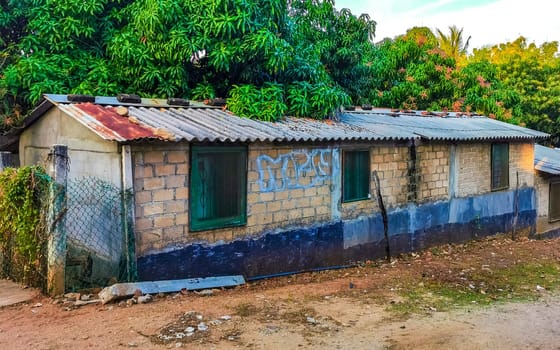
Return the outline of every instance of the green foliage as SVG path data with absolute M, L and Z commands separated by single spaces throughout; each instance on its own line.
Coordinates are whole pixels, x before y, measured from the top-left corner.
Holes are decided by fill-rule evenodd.
M 533 43 L 529 45 L 525 38 L 521 37 L 514 41 L 475 51 L 471 61 L 476 62 L 485 62 L 495 67 L 496 71 L 496 78 L 501 81 L 504 86 L 518 94 L 518 105 L 521 122 L 529 127 L 553 134 L 552 140 L 556 145 L 560 144 L 560 97 L 560 59 L 558 55 L 558 42 L 548 42 L 538 46 Z
M 45 253 L 47 234 L 44 212 L 50 179 L 40 167 L 8 168 L 0 174 L 0 248 L 4 257 L 3 274 L 27 283 L 37 283 L 45 278 L 37 278 L 43 271 L 46 257 Z
M 290 114 L 297 117 L 308 117 L 316 119 L 323 119 L 329 116 L 336 108 L 350 103 L 350 99 L 346 93 L 341 88 L 324 84 L 311 84 L 307 82 L 296 82 L 288 87 L 287 98 Z
M 0 92 L 4 105 L 0 113 L 4 119 L 4 128 L 16 125 L 44 93 L 81 93 L 97 95 L 114 95 L 121 92 L 153 97 L 190 97 L 204 99 L 220 96 L 239 95 L 241 86 L 250 85 L 267 91 L 275 84 L 286 86 L 296 81 L 305 81 L 327 91 L 324 102 L 318 94 L 311 103 L 317 114 L 326 115 L 335 111 L 339 85 L 355 102 L 367 95 L 370 88 L 369 67 L 375 23 L 366 16 L 355 17 L 349 10 L 336 11 L 333 1 L 285 0 L 207 0 L 195 1 L 173 0 L 9 0 L 0 10 L 0 31 L 3 35 L 0 44 Z M 286 109 L 284 99 L 276 95 L 278 89 L 273 89 L 271 98 L 257 98 L 256 102 L 269 107 L 261 113 L 243 114 L 274 121 Z M 254 89 L 246 88 L 245 92 L 252 93 Z
M 228 108 L 237 115 L 253 119 L 258 119 L 266 121 L 274 121 L 279 119 L 285 114 L 287 107 L 284 101 L 283 86 L 279 84 L 267 83 L 261 88 L 258 88 L 253 85 L 234 86 L 230 93 L 228 101 Z

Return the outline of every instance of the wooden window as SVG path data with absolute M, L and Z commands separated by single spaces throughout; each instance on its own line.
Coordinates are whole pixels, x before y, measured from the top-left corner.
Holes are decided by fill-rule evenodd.
M 550 182 L 549 199 L 549 221 L 554 222 L 560 220 L 560 182 Z
M 202 146 L 192 145 L 191 151 L 190 198 L 190 231 L 196 231 L 242 225 L 246 224 L 247 151 L 245 147 Z
M 491 153 L 491 190 L 494 191 L 501 190 L 509 188 L 509 144 L 505 143 L 498 143 L 496 144 L 492 144 Z
M 342 175 L 343 179 L 343 189 L 342 202 L 348 202 L 362 200 L 370 198 L 370 160 L 369 151 L 359 150 L 361 151 L 344 151 L 342 159 L 343 163 L 343 171 Z

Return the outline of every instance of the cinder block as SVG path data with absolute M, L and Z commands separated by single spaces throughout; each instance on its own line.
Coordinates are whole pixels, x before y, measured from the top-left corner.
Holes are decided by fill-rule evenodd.
M 138 231 L 143 231 L 148 230 L 153 228 L 153 220 L 150 218 L 137 218 L 135 221 L 135 230 Z
M 167 162 L 172 163 L 184 163 L 188 161 L 188 155 L 187 151 L 168 151 L 167 154 Z
M 175 199 L 179 200 L 180 199 L 181 199 L 183 200 L 188 199 L 188 187 L 181 187 L 175 189 Z
M 170 188 L 181 188 L 187 186 L 186 176 L 182 175 L 174 175 L 170 176 L 166 176 L 165 179 L 165 187 L 169 189 Z
M 176 165 L 176 174 L 179 175 L 188 175 L 188 171 L 189 171 L 187 163 L 180 163 Z
M 164 182 L 165 184 L 164 178 L 155 177 L 153 178 L 147 178 L 143 179 L 143 190 L 153 190 L 162 189 L 164 186 Z
M 182 200 L 176 200 L 174 201 L 168 201 L 164 203 L 165 214 L 166 213 L 182 213 L 186 211 L 186 207 L 187 207 L 186 201 Z
M 160 201 L 168 201 L 173 199 L 174 197 L 174 190 L 172 189 L 161 189 L 159 190 L 154 190 L 152 193 L 153 201 L 157 202 Z
M 164 228 L 174 226 L 175 222 L 175 218 L 174 215 L 168 215 L 164 216 L 158 216 L 154 217 L 154 227 L 157 228 Z
M 135 200 L 136 204 L 141 204 L 148 203 L 152 201 L 152 191 L 136 191 L 135 194 Z
M 143 156 L 144 163 L 156 164 L 157 163 L 164 163 L 164 160 L 165 152 L 161 151 L 148 151 L 150 152 L 145 152 Z
M 161 214 L 164 212 L 164 204 L 161 202 L 157 202 L 153 203 L 149 203 L 142 206 L 142 211 L 144 216 L 147 216 Z

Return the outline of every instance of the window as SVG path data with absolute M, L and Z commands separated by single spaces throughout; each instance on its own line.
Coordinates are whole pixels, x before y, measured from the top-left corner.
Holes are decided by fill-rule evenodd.
M 549 221 L 554 222 L 560 220 L 560 182 L 550 182 L 549 199 Z
M 195 231 L 242 225 L 246 223 L 246 216 L 247 152 L 245 147 L 200 146 L 192 145 L 191 152 L 190 197 L 190 230 Z
M 342 159 L 343 163 L 343 191 L 342 202 L 348 202 L 368 199 L 370 194 L 370 160 L 369 151 L 344 151 Z
M 500 143 L 498 144 L 492 144 L 491 153 L 491 190 L 494 191 L 506 189 L 509 187 L 509 144 L 505 143 Z

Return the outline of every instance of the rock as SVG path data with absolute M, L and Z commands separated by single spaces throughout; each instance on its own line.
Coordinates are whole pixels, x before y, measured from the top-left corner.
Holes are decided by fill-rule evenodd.
M 137 347 L 138 345 L 137 344 L 133 342 L 129 342 L 128 345 L 130 347 Z
M 90 300 L 92 296 L 93 295 L 88 294 L 86 295 L 81 295 L 79 299 L 79 300 L 86 301 Z
M 197 327 L 199 331 L 202 331 L 203 332 L 208 330 L 208 326 L 203 322 L 200 322 Z
M 33 307 L 37 308 L 38 307 L 42 307 L 42 303 L 37 303 L 32 306 Z
M 232 317 L 228 315 L 224 315 L 219 318 L 222 320 L 227 321 L 231 320 Z
M 537 291 L 544 291 L 547 290 L 543 287 L 539 285 L 537 285 L 536 288 Z
M 195 291 L 195 294 L 202 296 L 212 296 L 214 293 L 215 292 L 211 289 L 206 289 L 199 291 Z
M 64 298 L 70 301 L 73 301 L 80 300 L 81 294 L 79 293 L 71 292 L 73 293 L 68 293 L 64 294 Z
M 186 328 L 185 327 L 185 332 L 188 333 L 194 333 L 195 329 L 195 328 L 190 326 Z
M 99 299 L 95 299 L 93 300 L 89 300 L 85 301 L 81 300 L 77 300 L 74 304 L 76 306 L 81 306 L 91 304 L 101 303 L 101 300 Z
M 306 319 L 308 323 L 312 324 L 316 324 L 318 323 L 316 319 L 312 317 L 308 316 Z
M 151 295 L 149 294 L 147 294 L 143 296 L 139 296 L 137 299 L 137 302 L 141 304 L 146 303 L 148 303 L 152 301 L 153 299 Z

